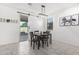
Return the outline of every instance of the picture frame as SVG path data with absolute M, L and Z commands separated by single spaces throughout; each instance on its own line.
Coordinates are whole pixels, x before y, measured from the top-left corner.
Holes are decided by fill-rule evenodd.
M 64 26 L 64 24 L 62 20 L 64 17 L 60 17 L 59 20 L 59 24 L 60 26 Z
M 60 18 L 59 22 L 60 26 L 71 26 L 71 16 L 67 16 L 65 17 L 60 17 Z
M 76 26 L 79 25 L 79 14 L 76 14 L 71 16 L 72 22 L 72 26 Z
M 0 18 L 0 22 L 2 22 L 2 18 Z

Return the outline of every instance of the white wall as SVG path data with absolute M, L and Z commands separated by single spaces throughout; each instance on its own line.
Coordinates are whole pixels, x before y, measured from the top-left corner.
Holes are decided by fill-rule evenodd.
M 79 6 L 75 6 L 75 7 L 67 9 L 64 9 L 53 14 L 52 13 L 54 24 L 53 37 L 54 40 L 62 41 L 63 42 L 74 45 L 79 46 L 79 26 L 68 26 L 60 27 L 59 24 L 59 17 L 68 16 L 68 15 L 77 14 L 79 13 Z
M 33 16 L 29 16 L 28 19 L 28 26 L 30 27 L 29 30 L 30 31 L 36 31 L 37 30 L 42 31 L 46 31 L 47 29 L 47 19 L 45 18 L 37 17 Z
M 14 19 L 18 20 L 18 23 L 12 23 L 0 22 L 0 45 L 2 45 L 12 43 L 19 42 L 19 13 L 18 15 L 15 9 L 14 11 L 14 9 L 3 6 L 0 5 L 0 18 L 13 19 Z
M 18 10 L 16 10 L 12 8 L 5 6 L 0 5 L 0 18 L 13 19 L 19 20 L 18 21 L 18 23 L 6 23 L 0 22 L 0 45 L 5 45 L 6 44 L 19 42 L 20 38 L 20 27 L 19 29 L 20 23 L 19 14 L 17 12 Z M 30 26 L 29 32 L 30 31 L 36 31 L 34 30 L 46 31 L 47 29 L 47 18 L 43 18 L 43 20 L 40 16 L 39 18 L 32 16 L 34 17 L 30 16 L 29 17 L 28 22 L 28 26 Z M 20 11 L 22 10 L 19 10 L 19 12 Z

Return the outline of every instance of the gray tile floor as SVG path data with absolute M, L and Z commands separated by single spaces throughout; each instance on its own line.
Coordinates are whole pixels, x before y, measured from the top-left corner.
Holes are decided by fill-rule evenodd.
M 52 45 L 48 46 L 50 47 L 40 48 L 40 50 L 35 49 L 34 51 L 32 48 L 31 46 L 30 48 L 30 44 L 28 40 L 23 42 L 11 44 L 0 46 L 0 55 L 79 55 L 79 47 L 78 47 L 68 44 L 61 42 L 53 40 L 52 43 L 53 41 Z
M 20 42 L 27 41 L 28 39 L 27 40 L 28 36 L 29 35 L 21 35 L 20 38 Z
M 20 42 L 27 41 L 28 39 L 28 34 L 20 34 Z

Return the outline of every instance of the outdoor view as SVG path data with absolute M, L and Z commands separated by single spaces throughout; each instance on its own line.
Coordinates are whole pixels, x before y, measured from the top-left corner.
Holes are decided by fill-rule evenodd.
M 27 22 L 25 21 L 21 21 L 20 24 L 20 32 L 26 34 L 28 32 L 27 27 Z

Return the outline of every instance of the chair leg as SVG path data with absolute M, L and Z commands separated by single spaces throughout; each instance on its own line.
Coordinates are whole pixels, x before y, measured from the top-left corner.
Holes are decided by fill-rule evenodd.
M 35 49 L 35 42 L 33 42 L 33 49 Z
M 31 41 L 31 47 L 32 45 L 32 39 Z
M 42 40 L 42 46 L 44 49 L 44 40 Z
M 46 41 L 44 41 L 44 45 L 46 45 Z
M 48 40 L 47 43 L 47 48 L 49 45 L 48 44 Z
M 50 44 L 52 44 L 52 35 L 50 33 Z
M 40 41 L 38 41 L 38 51 L 40 46 Z
M 36 44 L 37 46 L 37 41 Z

